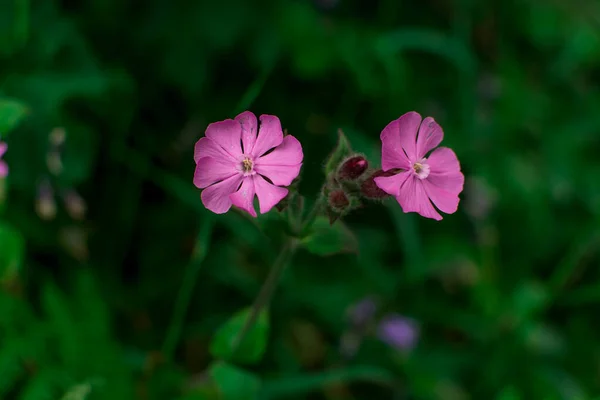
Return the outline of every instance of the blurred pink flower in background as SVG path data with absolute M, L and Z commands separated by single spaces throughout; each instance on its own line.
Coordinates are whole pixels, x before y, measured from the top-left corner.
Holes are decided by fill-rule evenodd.
M 427 153 L 440 144 L 443 139 L 443 132 L 441 128 L 430 116 L 422 120 L 418 113 L 412 111 L 389 123 L 382 132 L 380 137 L 382 141 L 382 167 L 383 171 L 400 170 L 397 174 L 390 176 L 381 176 L 373 179 L 379 188 L 395 197 L 405 213 L 416 212 L 425 217 L 441 221 L 442 217 L 434 208 L 431 202 L 441 211 L 448 214 L 454 213 L 457 209 L 459 201 L 458 195 L 463 190 L 464 176 L 461 172 L 459 162 L 455 154 L 451 149 L 443 147 L 437 148 L 426 157 Z
M 6 162 L 1 159 L 4 154 L 7 150 L 8 146 L 5 142 L 0 142 L 0 178 L 3 178 L 7 176 L 9 171 L 8 164 L 7 166 Z
M 254 196 L 258 197 L 260 213 L 266 213 L 288 194 L 288 190 L 280 186 L 288 186 L 299 174 L 303 158 L 302 146 L 295 137 L 288 135 L 284 137 L 280 121 L 275 115 L 260 115 L 260 127 L 255 114 L 246 111 L 236 117 L 211 124 L 207 127 L 205 136 L 198 141 L 195 146 L 194 158 L 196 165 L 193 182 L 197 188 L 204 189 L 201 195 L 204 206 L 215 213 L 220 214 L 227 212 L 233 204 L 253 216 L 257 216 L 254 206 Z
M 405 351 L 409 351 L 415 347 L 419 336 L 419 328 L 417 324 L 413 319 L 407 318 L 398 314 L 389 314 L 382 319 L 378 327 L 377 333 L 378 337 L 381 341 L 398 350 Z

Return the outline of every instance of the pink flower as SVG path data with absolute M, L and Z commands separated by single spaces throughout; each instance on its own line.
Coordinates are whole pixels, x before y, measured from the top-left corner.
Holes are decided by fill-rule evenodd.
M 7 150 L 8 147 L 6 143 L 2 142 L 0 142 L 0 178 L 3 178 L 7 176 L 9 171 L 8 166 L 5 161 L 1 160 L 2 157 Z
M 196 187 L 204 189 L 201 195 L 204 206 L 215 213 L 220 214 L 227 212 L 232 204 L 246 211 L 253 216 L 257 216 L 254 206 L 254 196 L 258 197 L 260 213 L 266 213 L 288 194 L 288 190 L 279 186 L 288 186 L 298 175 L 302 164 L 303 154 L 301 145 L 295 137 L 288 135 L 284 137 L 279 118 L 271 115 L 261 115 L 259 128 L 256 116 L 247 110 L 234 118 L 210 124 L 206 130 L 205 137 L 201 138 L 195 145 L 194 159 L 196 163 L 196 167 L 193 180 Z
M 425 217 L 441 221 L 442 217 L 433 207 L 430 199 L 440 211 L 450 214 L 457 210 L 459 199 L 458 194 L 463 190 L 464 176 L 461 172 L 459 162 L 455 154 L 451 149 L 443 147 L 438 148 L 425 157 L 430 151 L 440 144 L 443 138 L 443 132 L 440 126 L 430 117 L 425 118 L 421 124 L 421 116 L 413 111 L 405 114 L 388 124 L 381 133 L 382 147 L 382 168 L 386 171 L 396 169 L 402 169 L 400 173 L 387 177 L 376 177 L 375 182 L 379 188 L 395 197 L 405 213 L 416 212 Z

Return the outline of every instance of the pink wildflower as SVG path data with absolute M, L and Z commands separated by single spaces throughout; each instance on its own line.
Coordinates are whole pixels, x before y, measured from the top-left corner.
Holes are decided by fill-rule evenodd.
M 7 150 L 7 144 L 3 142 L 0 142 L 0 178 L 3 178 L 7 176 L 9 171 L 8 166 L 5 161 L 1 160 L 2 157 Z
M 432 206 L 430 199 L 440 211 L 450 214 L 457 210 L 459 199 L 458 194 L 463 190 L 464 176 L 461 172 L 459 162 L 455 154 L 451 149 L 443 147 L 438 148 L 425 157 L 430 151 L 440 144 L 443 138 L 443 132 L 440 126 L 430 117 L 425 118 L 421 124 L 421 116 L 413 111 L 405 114 L 388 124 L 381 133 L 382 147 L 382 167 L 384 171 L 396 169 L 401 169 L 400 173 L 387 177 L 381 176 L 374 179 L 377 186 L 387 193 L 395 197 L 405 213 L 416 212 L 425 217 L 441 220 L 441 216 Z
M 201 195 L 202 201 L 206 208 L 218 214 L 227 212 L 232 204 L 246 211 L 253 216 L 257 215 L 254 206 L 254 196 L 258 196 L 260 213 L 266 213 L 288 194 L 288 190 L 279 186 L 289 186 L 298 175 L 302 164 L 303 154 L 301 145 L 295 137 L 288 135 L 284 137 L 280 121 L 275 115 L 260 115 L 260 128 L 255 114 L 246 111 L 234 118 L 210 124 L 206 130 L 206 137 L 199 139 L 195 146 L 194 158 L 196 165 L 193 181 L 196 187 L 204 189 Z

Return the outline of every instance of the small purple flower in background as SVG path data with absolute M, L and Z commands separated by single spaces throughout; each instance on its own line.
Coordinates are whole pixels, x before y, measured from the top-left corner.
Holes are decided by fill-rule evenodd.
M 301 145 L 295 137 L 288 135 L 284 137 L 280 121 L 275 115 L 260 115 L 260 128 L 255 114 L 246 111 L 234 118 L 210 124 L 206 130 L 206 137 L 199 139 L 195 146 L 194 157 L 196 164 L 193 182 L 195 186 L 203 190 L 201 196 L 204 207 L 217 214 L 225 213 L 234 205 L 248 212 L 253 217 L 257 216 L 254 206 L 255 194 L 258 198 L 260 212 L 263 214 L 269 211 L 288 194 L 288 190 L 280 186 L 289 186 L 298 175 L 302 164 L 303 154 Z
M 377 303 L 373 297 L 366 297 L 361 300 L 353 305 L 348 311 L 348 319 L 351 324 L 356 328 L 364 328 L 374 317 L 377 311 Z
M 404 351 L 408 351 L 415 347 L 419 334 L 419 329 L 417 323 L 412 319 L 404 317 L 398 314 L 387 314 L 380 322 L 377 331 L 377 336 L 381 341 L 398 350 Z
M 395 197 L 405 213 L 416 212 L 425 217 L 441 221 L 442 216 L 432 207 L 431 200 L 440 211 L 449 214 L 456 212 L 459 201 L 458 195 L 463 190 L 464 176 L 461 172 L 459 162 L 455 154 L 451 149 L 443 147 L 437 148 L 426 157 L 427 153 L 440 144 L 443 138 L 442 128 L 430 116 L 422 120 L 418 113 L 412 111 L 391 122 L 385 127 L 380 136 L 382 143 L 382 167 L 384 171 L 398 169 L 402 171 L 392 176 L 374 178 L 375 184 L 384 191 Z
M 8 174 L 9 170 L 8 166 L 5 161 L 1 159 L 4 154 L 7 150 L 8 146 L 5 142 L 0 142 L 0 178 L 5 178 Z

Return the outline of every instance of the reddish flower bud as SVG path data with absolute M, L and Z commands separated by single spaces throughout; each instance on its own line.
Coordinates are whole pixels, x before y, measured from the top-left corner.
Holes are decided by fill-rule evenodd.
M 371 199 L 382 199 L 389 196 L 389 194 L 385 192 L 376 185 L 374 178 L 381 176 L 393 176 L 396 172 L 391 170 L 389 171 L 377 170 L 361 184 L 361 194 L 365 197 Z
M 350 202 L 344 191 L 340 190 L 332 191 L 329 195 L 329 205 L 334 208 L 336 209 L 340 209 L 342 210 L 349 206 Z
M 363 174 L 367 170 L 368 166 L 368 161 L 362 156 L 353 156 L 345 161 L 339 169 L 338 176 L 340 179 L 353 180 L 357 178 Z

